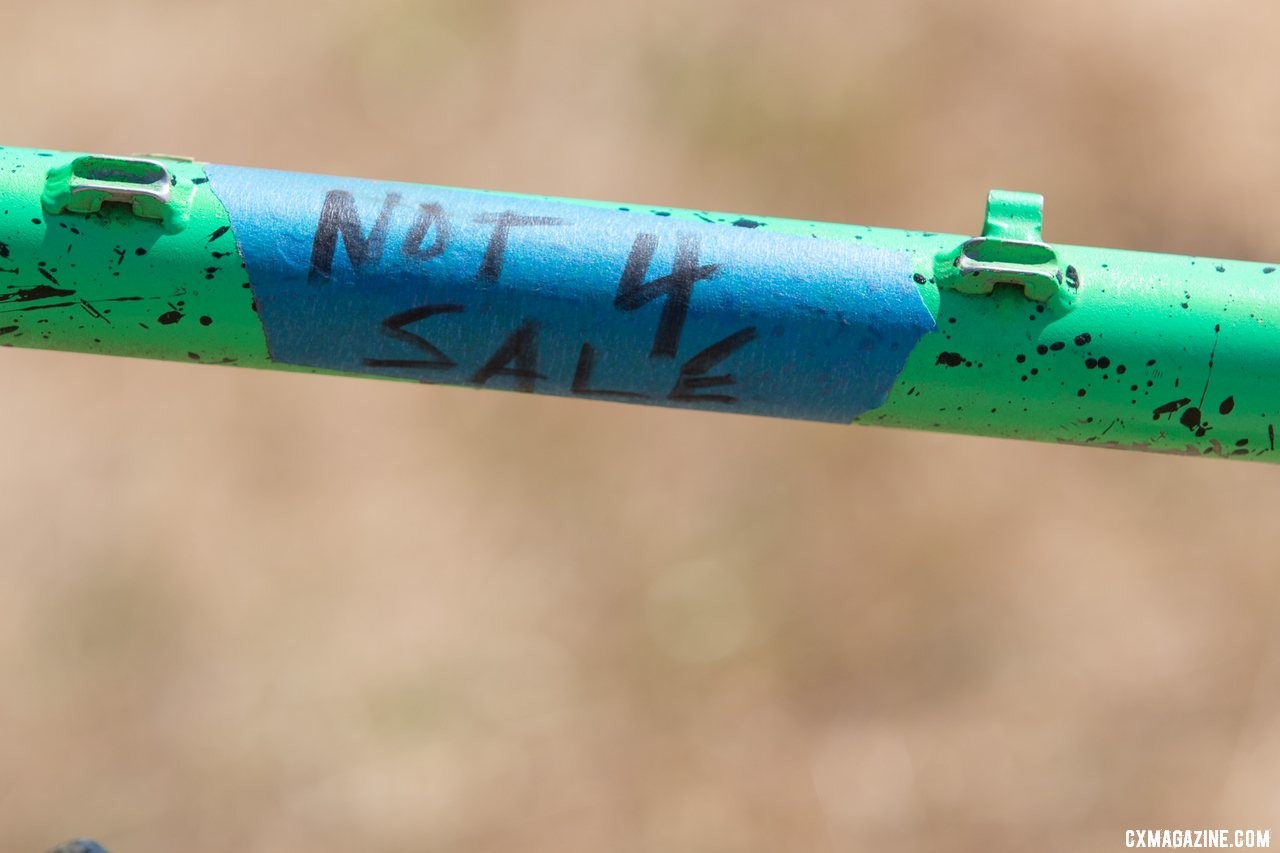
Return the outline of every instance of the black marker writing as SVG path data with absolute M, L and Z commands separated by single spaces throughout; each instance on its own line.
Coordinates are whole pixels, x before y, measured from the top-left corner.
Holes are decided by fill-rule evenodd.
M 759 337 L 756 327 L 747 327 L 709 346 L 693 356 L 682 365 L 679 377 L 668 398 L 675 401 L 694 402 L 715 402 L 728 404 L 737 403 L 737 397 L 723 394 L 695 394 L 699 389 L 730 386 L 736 383 L 736 378 L 733 374 L 705 375 L 714 367 L 747 344 Z
M 646 398 L 645 394 L 618 390 L 590 388 L 592 376 L 597 362 L 597 354 L 595 348 L 591 343 L 583 342 L 571 387 L 571 392 L 575 395 L 612 397 L 627 399 Z
M 446 370 L 456 366 L 455 362 L 425 337 L 409 331 L 404 327 L 440 314 L 461 313 L 465 307 L 457 304 L 436 304 L 415 307 L 388 317 L 380 325 L 379 330 L 383 335 L 406 343 L 428 355 L 430 359 L 403 359 L 363 358 L 364 365 L 372 367 L 416 368 Z
M 646 283 L 645 279 L 658 243 L 657 234 L 641 233 L 635 239 L 620 281 L 614 303 L 616 308 L 627 311 L 636 310 L 656 298 L 665 294 L 666 300 L 654 339 L 650 357 L 675 357 L 688 310 L 694 283 L 709 278 L 720 268 L 717 264 L 698 265 L 699 238 L 689 235 L 680 235 L 675 259 L 671 273 Z
M 499 214 L 486 214 L 476 218 L 475 222 L 481 224 L 491 224 L 495 226 L 478 273 L 479 277 L 495 281 L 499 278 L 504 261 L 509 232 L 512 227 L 529 226 L 553 226 L 563 224 L 563 220 L 555 217 L 539 216 L 528 216 L 517 214 L 510 210 Z
M 443 254 L 451 237 L 451 230 L 449 222 L 441 205 L 433 204 L 420 204 L 418 214 L 406 237 L 401 249 L 402 255 L 421 261 L 427 261 Z M 436 240 L 424 250 L 421 245 L 434 224 L 436 231 Z
M 386 196 L 380 213 L 370 233 L 365 236 L 352 193 L 340 190 L 333 190 L 327 193 L 313 242 L 308 279 L 311 283 L 331 275 L 338 239 L 341 236 L 352 266 L 358 268 L 370 262 L 377 262 L 381 257 L 390 218 L 400 199 L 399 194 L 391 193 Z
M 674 256 L 665 275 L 651 268 L 661 240 L 656 232 L 635 233 L 613 300 L 614 309 L 631 313 L 661 299 L 662 303 L 651 342 L 643 324 L 635 338 L 605 338 L 614 381 L 595 379 L 602 352 L 585 336 L 566 340 L 557 328 L 527 315 L 516 328 L 499 341 L 472 342 L 467 326 L 449 327 L 444 315 L 470 316 L 471 310 L 462 294 L 452 297 L 461 301 L 418 305 L 385 317 L 377 326 L 380 337 L 400 343 L 404 353 L 388 352 L 360 359 L 367 368 L 430 372 L 432 381 L 465 381 L 475 386 L 487 385 L 496 377 L 510 377 L 515 390 L 532 393 L 543 379 L 558 392 L 588 397 L 641 400 L 661 397 L 665 386 L 667 400 L 695 405 L 736 404 L 738 376 L 721 365 L 760 336 L 756 326 L 748 326 L 700 350 L 683 362 L 661 361 L 677 358 L 696 284 L 722 272 L 722 264 L 700 264 L 701 240 L 697 234 L 677 233 Z M 451 255 L 458 239 L 470 247 L 487 242 L 476 278 L 499 280 L 514 228 L 569 225 L 564 219 L 505 211 L 452 220 L 441 203 L 403 204 L 399 194 L 387 193 L 376 219 L 366 233 L 354 195 L 341 189 L 327 192 L 313 243 L 308 281 L 331 278 L 339 240 L 344 244 L 352 270 L 378 265 L 388 240 L 400 240 L 399 255 L 408 261 L 425 262 Z M 543 344 L 549 347 L 548 363 L 565 366 L 568 345 L 579 347 L 572 375 L 548 376 L 539 370 Z M 394 226 L 400 207 L 414 214 L 404 233 Z M 424 267 L 416 272 L 429 293 L 432 285 Z M 466 233 L 473 225 L 492 226 L 492 232 Z M 448 354 L 431 339 L 451 341 Z M 365 223 L 372 211 L 365 207 Z
M 536 380 L 547 378 L 538 372 L 538 325 L 531 320 L 527 320 L 507 338 L 498 349 L 470 379 L 471 384 L 481 386 L 494 376 L 510 376 L 516 378 L 516 390 L 531 394 L 535 389 Z

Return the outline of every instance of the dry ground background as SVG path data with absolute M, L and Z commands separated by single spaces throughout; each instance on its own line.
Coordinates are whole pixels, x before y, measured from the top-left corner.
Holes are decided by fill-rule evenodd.
M 1280 472 L 1268 467 L 336 379 L 6 350 L 0 354 L 0 447 L 0 850 L 38 851 L 72 834 L 94 834 L 116 853 L 308 851 L 1120 850 L 1126 826 L 1280 826 Z M 162 150 L 239 164 L 961 232 L 977 229 L 989 186 L 1045 192 L 1050 240 L 1267 260 L 1280 258 L 1280 8 L 1270 2 L 913 2 L 524 0 L 39 3 L 0 1 L 3 144 L 117 152 Z

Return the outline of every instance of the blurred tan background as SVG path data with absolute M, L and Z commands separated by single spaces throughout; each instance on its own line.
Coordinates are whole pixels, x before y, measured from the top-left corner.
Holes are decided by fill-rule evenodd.
M 0 851 L 39 851 L 77 833 L 96 836 L 115 853 L 258 851 L 945 851 L 1122 849 L 1125 827 L 1280 827 L 1280 471 L 1269 467 L 357 381 L 6 350 L 0 356 Z M 121 152 L 160 150 L 228 163 L 957 232 L 976 230 L 990 186 L 1045 192 L 1050 240 L 1267 260 L 1280 258 L 1280 8 L 1273 3 L 849 2 L 524 0 L 4 3 L 0 144 Z

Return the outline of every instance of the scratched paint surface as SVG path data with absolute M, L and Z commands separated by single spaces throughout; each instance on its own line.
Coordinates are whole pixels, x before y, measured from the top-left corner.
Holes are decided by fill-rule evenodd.
M 224 209 L 209 190 L 202 166 L 184 161 L 165 161 L 176 182 L 185 182 L 194 189 L 190 223 L 179 233 L 166 233 L 159 222 L 136 218 L 124 206 L 108 205 L 93 215 L 75 213 L 49 214 L 41 206 L 41 195 L 49 168 L 70 162 L 79 155 L 18 149 L 0 149 L 0 344 L 207 363 L 267 364 L 265 340 L 252 304 L 252 296 Z
M 882 403 L 910 350 L 934 324 L 913 280 L 910 254 L 838 241 L 772 234 L 752 220 L 673 222 L 669 211 L 641 211 L 492 193 L 210 166 L 211 187 L 226 206 L 248 266 L 273 359 L 284 363 L 413 380 L 845 422 Z

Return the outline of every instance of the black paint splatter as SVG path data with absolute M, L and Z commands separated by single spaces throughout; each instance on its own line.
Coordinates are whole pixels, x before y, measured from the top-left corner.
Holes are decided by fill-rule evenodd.
M 1195 406 L 1189 406 L 1182 413 L 1180 417 L 1180 423 L 1195 433 L 1197 437 L 1203 437 L 1209 429 L 1202 421 L 1202 413 L 1199 407 Z
M 1183 398 L 1178 400 L 1168 402 L 1160 406 L 1153 410 L 1153 420 L 1158 420 L 1162 415 L 1171 414 L 1177 411 L 1191 402 L 1191 398 Z
M 39 300 L 54 297 L 63 297 L 73 295 L 76 291 L 56 288 L 46 285 L 40 285 L 30 288 L 20 289 L 10 293 L 0 294 L 0 302 L 25 302 Z

